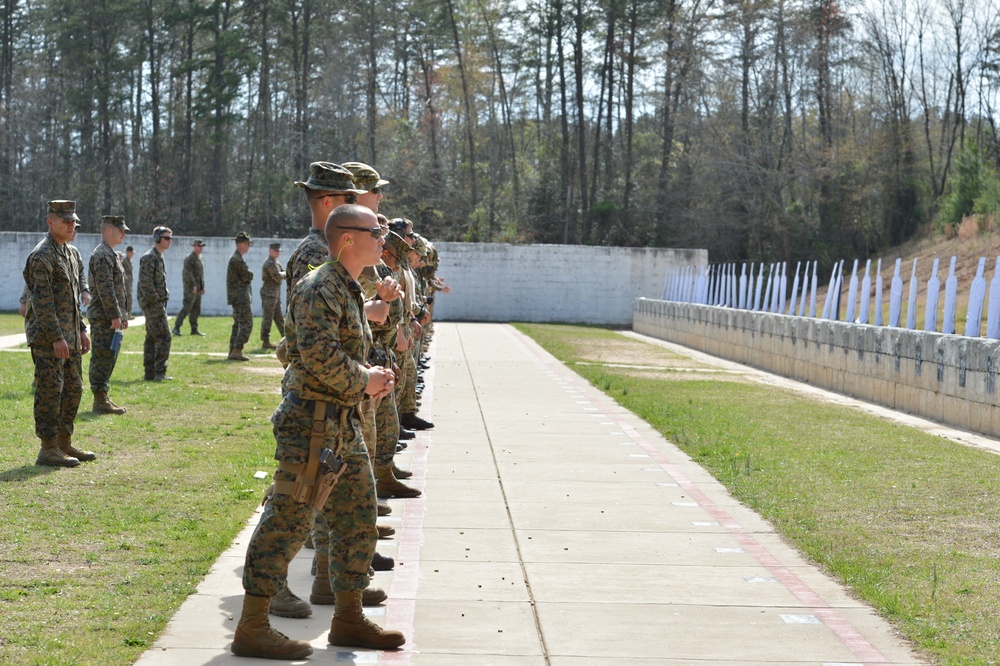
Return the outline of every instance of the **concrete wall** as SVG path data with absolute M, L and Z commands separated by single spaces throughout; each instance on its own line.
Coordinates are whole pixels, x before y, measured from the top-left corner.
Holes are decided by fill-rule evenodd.
M 436 244 L 441 258 L 439 273 L 452 287 L 452 293 L 438 295 L 434 313 L 438 320 L 504 321 L 553 321 L 594 323 L 628 326 L 632 321 L 632 301 L 638 297 L 660 297 L 668 268 L 707 263 L 706 250 L 646 249 L 580 246 L 443 243 Z M 0 294 L 0 311 L 16 310 L 23 283 L 22 273 L 26 256 L 45 234 L 0 232 L 0 283 L 11 287 Z M 206 273 L 206 289 L 201 308 L 206 315 L 230 315 L 225 293 L 225 275 L 228 261 L 236 246 L 231 238 L 203 238 L 207 244 L 202 254 Z M 182 305 L 181 271 L 184 258 L 190 253 L 193 237 L 176 235 L 171 249 L 164 254 L 171 298 L 167 313 L 174 315 Z M 245 259 L 253 274 L 254 314 L 261 315 L 259 294 L 261 269 L 270 241 L 282 241 L 281 260 L 284 264 L 300 240 L 256 238 Z M 126 244 L 135 246 L 134 268 L 138 279 L 138 258 L 151 247 L 151 237 L 146 234 L 126 237 Z M 97 234 L 80 234 L 74 244 L 80 249 L 86 263 L 100 240 Z
M 997 371 L 1000 366 L 1000 341 L 755 312 L 638 298 L 634 303 L 633 330 L 865 400 L 994 437 L 1000 437 L 1000 408 L 997 404 Z
M 43 237 L 45 233 L 1 232 L 0 239 L 0 284 L 9 285 L 0 295 L 0 311 L 17 310 L 19 297 L 24 286 L 23 270 L 26 257 Z M 236 249 L 233 238 L 206 238 L 202 256 L 205 267 L 206 292 L 202 301 L 202 313 L 208 315 L 229 315 L 233 310 L 226 304 L 226 271 L 229 258 Z M 191 252 L 191 245 L 195 237 L 175 235 L 171 248 L 164 253 L 170 300 L 167 311 L 171 316 L 180 310 L 182 303 L 182 270 L 184 258 Z M 284 262 L 298 244 L 298 240 L 255 238 L 249 252 L 244 258 L 254 276 L 252 287 L 254 296 L 253 309 L 255 315 L 261 316 L 259 292 L 261 284 L 261 269 L 268 253 L 268 243 L 276 241 L 282 242 L 282 254 L 280 260 Z M 126 242 L 115 248 L 123 253 L 126 246 L 131 245 L 135 248 L 133 294 L 138 277 L 139 259 L 152 245 L 151 235 L 126 236 Z M 73 243 L 81 252 L 86 266 L 93 250 L 100 242 L 99 234 L 80 234 Z M 134 311 L 139 314 L 138 303 L 133 303 Z
M 626 326 L 632 322 L 632 301 L 639 297 L 660 298 L 668 269 L 689 265 L 706 265 L 708 252 L 701 250 L 545 245 L 522 245 L 436 242 L 441 259 L 438 274 L 452 286 L 452 293 L 439 296 L 434 306 L 437 320 L 560 322 L 604 324 Z

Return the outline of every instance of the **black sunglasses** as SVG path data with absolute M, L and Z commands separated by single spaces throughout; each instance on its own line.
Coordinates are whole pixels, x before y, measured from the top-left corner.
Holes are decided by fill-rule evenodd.
M 375 187 L 368 191 L 373 194 L 378 195 L 382 193 L 381 187 Z
M 379 226 L 371 228 L 360 227 L 346 226 L 338 226 L 339 229 L 362 231 L 367 232 L 374 238 L 381 238 L 382 234 L 382 228 Z
M 168 236 L 162 236 L 161 235 L 160 240 L 172 241 L 172 237 Z

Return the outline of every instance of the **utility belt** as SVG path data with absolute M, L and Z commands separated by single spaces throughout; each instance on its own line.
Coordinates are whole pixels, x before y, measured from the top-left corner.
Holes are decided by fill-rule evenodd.
M 295 476 L 295 481 L 275 480 L 273 494 L 286 494 L 297 502 L 310 505 L 317 510 L 321 510 L 333 488 L 346 469 L 341 452 L 342 447 L 341 437 L 355 408 L 344 408 L 329 402 L 318 400 L 305 400 L 289 390 L 284 399 L 313 413 L 308 459 L 306 463 L 296 463 L 279 461 L 277 468 Z M 328 418 L 336 420 L 338 424 L 336 451 L 324 445 Z

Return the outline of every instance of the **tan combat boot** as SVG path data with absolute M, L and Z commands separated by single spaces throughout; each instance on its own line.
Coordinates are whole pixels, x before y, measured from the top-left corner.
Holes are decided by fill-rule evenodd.
M 392 473 L 395 478 L 399 480 L 403 480 L 411 478 L 413 476 L 413 472 L 399 468 L 398 468 L 394 462 L 391 466 Z
M 292 592 L 289 588 L 286 581 L 279 592 L 271 600 L 269 607 L 269 614 L 277 616 L 291 618 L 306 618 L 312 615 L 312 611 L 311 606 Z
M 335 601 L 335 594 L 330 586 L 328 556 L 324 554 L 317 552 L 315 556 L 315 562 L 316 572 L 313 583 L 310 598 L 310 603 L 318 605 L 333 605 Z M 381 588 L 367 587 L 362 594 L 362 605 L 367 606 L 376 606 L 387 600 L 387 595 Z
M 41 448 L 36 460 L 36 465 L 71 467 L 75 467 L 80 464 L 80 460 L 74 457 L 68 456 L 61 450 L 58 444 L 57 438 L 46 438 L 41 440 Z
M 96 460 L 97 457 L 95 453 L 88 451 L 82 451 L 74 447 L 71 442 L 71 435 L 66 433 L 60 433 L 57 438 L 57 444 L 62 453 L 66 455 L 77 459 L 82 462 L 91 461 Z
M 399 648 L 406 642 L 402 632 L 384 629 L 364 616 L 361 601 L 362 590 L 336 592 L 335 610 L 328 639 L 330 644 L 341 646 L 387 650 Z
M 390 526 L 380 525 L 376 525 L 378 533 L 378 538 L 381 539 L 389 537 L 395 534 L 396 530 Z
M 277 346 L 272 344 L 268 338 L 264 338 L 262 341 L 262 349 L 269 350 L 276 350 Z
M 243 361 L 249 361 L 250 359 L 243 354 L 243 347 L 236 347 L 231 349 L 228 356 L 228 360 Z
M 309 643 L 305 641 L 293 640 L 270 627 L 268 620 L 269 598 L 244 594 L 242 612 L 231 648 L 233 654 L 244 657 L 295 660 L 311 655 L 313 651 Z
M 122 415 L 126 413 L 126 408 L 115 404 L 110 400 L 106 391 L 94 391 L 94 402 L 92 410 L 94 413 Z
M 418 497 L 423 493 L 420 490 L 406 485 L 400 482 L 393 474 L 391 466 L 377 467 L 375 471 L 376 485 L 376 494 L 379 499 L 396 498 L 413 498 Z

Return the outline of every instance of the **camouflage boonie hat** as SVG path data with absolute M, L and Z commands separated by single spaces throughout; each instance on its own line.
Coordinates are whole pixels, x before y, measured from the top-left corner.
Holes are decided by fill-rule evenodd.
M 241 231 L 236 234 L 235 239 L 236 243 L 244 242 L 252 243 L 251 237 L 245 231 Z
M 366 164 L 358 162 L 345 162 L 342 166 L 350 171 L 353 175 L 353 179 L 355 186 L 367 192 L 375 188 L 379 188 L 389 184 L 389 181 L 381 178 L 379 173 L 372 167 Z
M 405 261 L 408 256 L 411 249 L 402 236 L 393 231 L 389 231 L 384 237 L 385 239 L 384 248 L 390 249 L 397 259 Z
M 130 232 L 130 228 L 126 224 L 123 216 L 106 215 L 102 217 L 102 223 L 107 223 L 127 233 Z
M 421 237 L 415 234 L 413 243 L 412 250 L 422 257 L 426 256 L 428 252 L 426 241 Z
M 52 214 L 67 220 L 73 220 L 79 222 L 79 218 L 76 214 L 76 202 L 71 200 L 54 200 L 48 202 L 48 213 Z
M 196 239 L 192 242 L 192 246 L 198 246 L 202 247 L 206 246 L 206 244 L 203 240 L 203 239 L 198 238 L 200 239 Z
M 269 249 L 273 250 L 280 251 L 281 247 L 281 243 L 277 242 L 273 242 L 269 244 Z
M 313 162 L 310 166 L 310 175 L 306 181 L 295 181 L 295 185 L 304 189 L 308 189 L 326 191 L 345 192 L 357 194 L 364 194 L 366 190 L 355 189 L 353 174 L 342 166 L 329 162 Z

